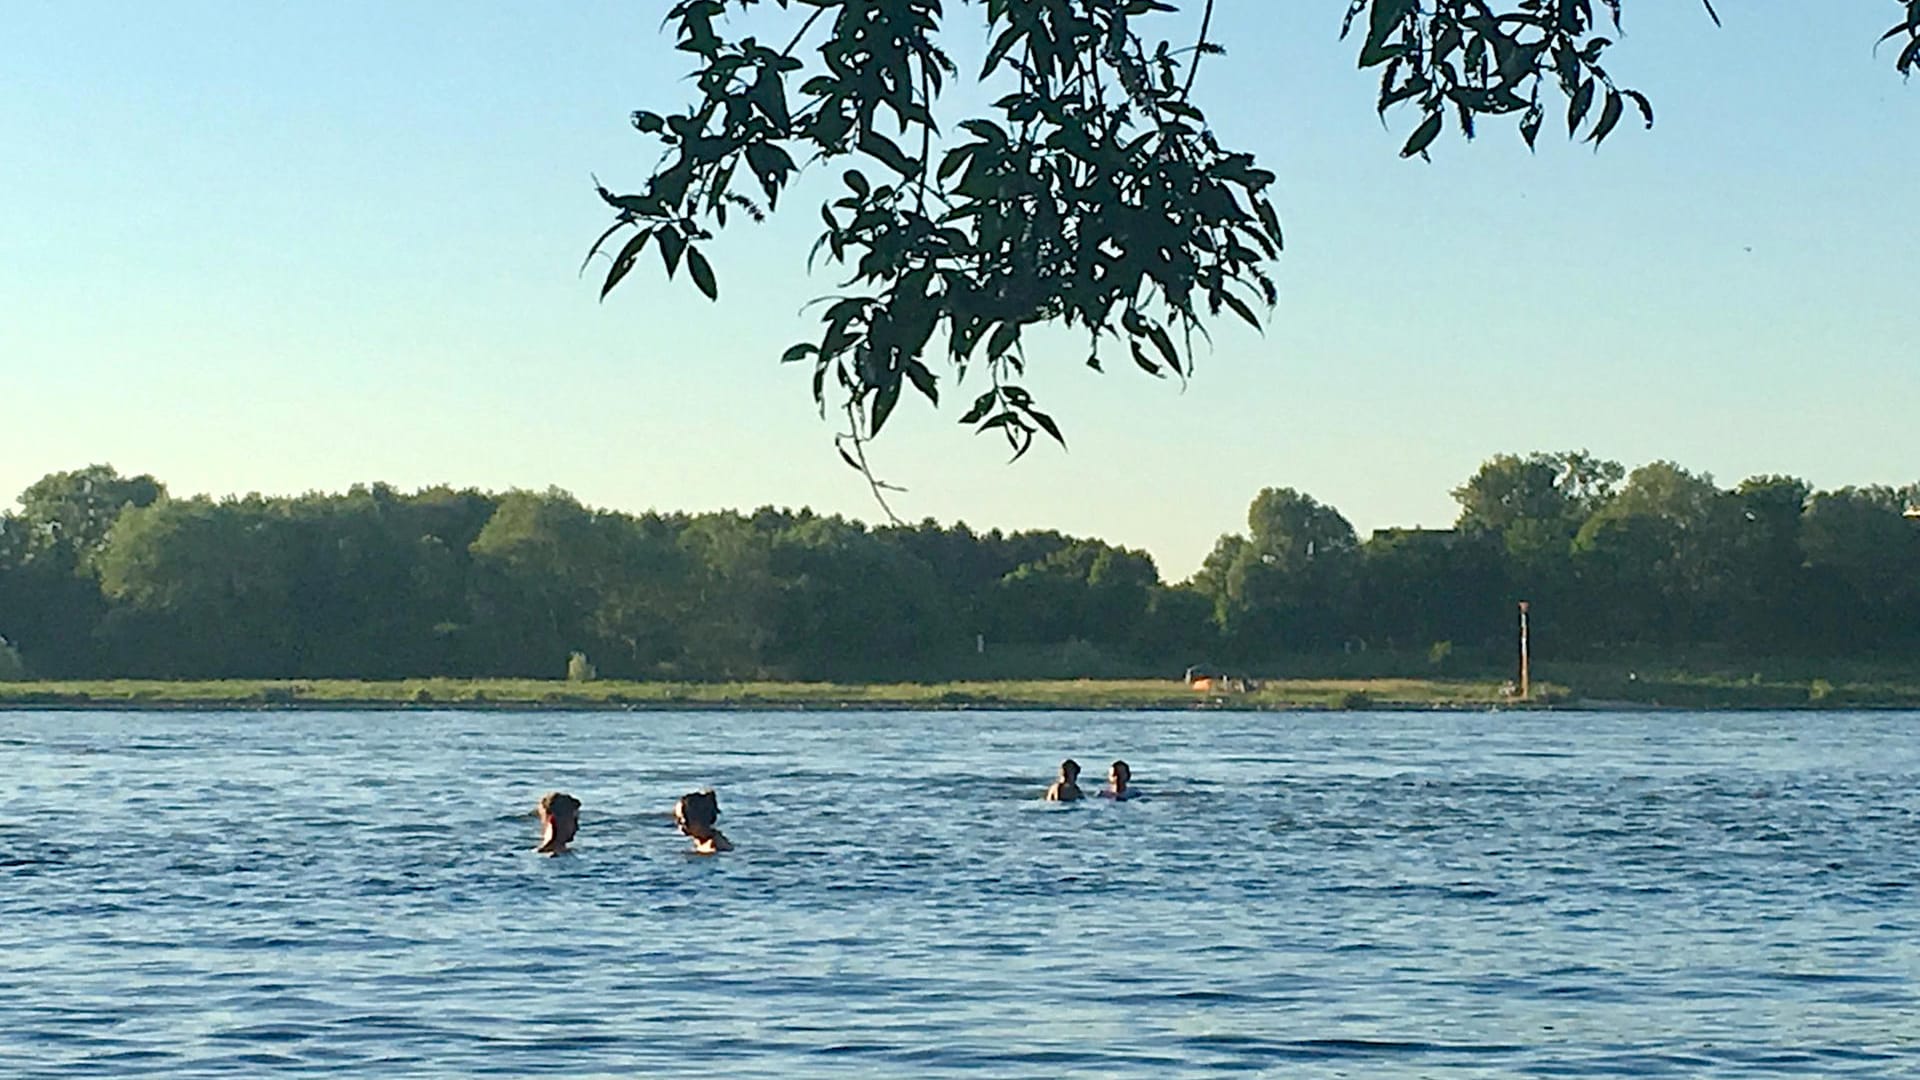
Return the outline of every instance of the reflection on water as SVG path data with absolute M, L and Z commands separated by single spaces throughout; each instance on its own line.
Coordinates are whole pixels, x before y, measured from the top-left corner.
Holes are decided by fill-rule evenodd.
M 1652 715 L 1080 713 L 152 714 L 0 713 L 0 1076 L 531 1075 L 1121 1075 L 1270 1072 L 1290 1076 L 1910 1076 L 1920 1072 L 1920 716 L 1893 714 Z M 1140 800 L 1049 805 L 1036 800 L 1067 754 L 1087 763 L 1131 762 Z M 667 813 L 674 796 L 714 784 L 735 853 L 690 858 Z M 575 857 L 537 859 L 533 800 L 557 787 L 585 801 Z

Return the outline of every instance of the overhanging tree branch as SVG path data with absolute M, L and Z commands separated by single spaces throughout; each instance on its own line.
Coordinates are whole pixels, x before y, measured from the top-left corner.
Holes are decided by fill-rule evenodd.
M 665 155 L 640 191 L 622 195 L 595 184 L 617 217 L 592 252 L 624 230 L 631 234 L 611 259 L 601 295 L 620 284 L 651 245 L 671 278 L 683 264 L 703 294 L 717 296 L 718 278 L 700 248 L 735 212 L 772 213 L 803 162 L 842 161 L 841 190 L 819 209 L 824 226 L 813 250 L 846 269 L 848 294 L 824 306 L 819 335 L 786 349 L 783 360 L 813 364 L 813 399 L 824 414 L 830 397 L 856 417 L 856 447 L 879 435 L 907 386 L 938 405 L 940 376 L 928 360 L 941 352 L 957 381 L 971 367 L 987 367 L 989 384 L 960 418 L 980 431 L 1002 431 L 1020 456 L 1040 433 L 1060 441 L 1060 429 L 1022 386 L 1026 330 L 1056 323 L 1087 334 L 1090 367 L 1116 342 L 1143 371 L 1185 379 L 1193 369 L 1192 338 L 1224 311 L 1258 328 L 1277 298 L 1269 272 L 1284 240 L 1267 192 L 1275 175 L 1219 143 L 1192 94 L 1201 57 L 1212 52 L 1213 0 L 1205 0 L 1195 46 L 1177 50 L 1151 29 L 1176 7 L 1162 0 L 971 0 L 983 17 L 987 46 L 978 80 L 1010 91 L 943 130 L 935 111 L 947 81 L 959 73 L 940 43 L 948 30 L 944 0 L 803 0 L 813 9 L 782 50 L 731 32 L 762 0 L 677 0 L 666 16 L 678 49 L 693 57 L 695 97 L 680 113 L 634 112 L 635 130 L 661 142 Z M 1349 0 L 1340 34 L 1360 33 L 1359 67 L 1380 70 L 1378 112 L 1411 106 L 1420 116 L 1400 153 L 1425 157 L 1451 117 L 1470 139 L 1480 118 L 1513 116 L 1527 145 L 1534 145 L 1550 106 L 1563 102 L 1567 134 L 1598 146 L 1614 133 L 1630 107 L 1651 127 L 1650 99 L 1617 83 L 1601 63 L 1621 20 L 1622 1 L 1551 0 Z M 1904 39 L 1895 67 L 1908 76 L 1920 62 L 1920 0 L 1894 0 L 1902 18 L 1881 40 Z M 825 21 L 832 23 L 816 47 L 800 48 Z

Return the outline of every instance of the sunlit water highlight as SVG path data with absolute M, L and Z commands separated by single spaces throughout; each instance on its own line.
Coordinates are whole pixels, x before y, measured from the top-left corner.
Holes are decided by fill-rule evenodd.
M 559 713 L 23 713 L 0 714 L 0 1072 L 9 1077 L 295 1075 L 1165 1076 L 1219 1073 L 1325 1076 L 1920 1076 L 1920 717 L 1911 714 Z M 1140 800 L 1060 806 L 1036 801 L 1060 756 L 1071 754 L 1095 777 L 1115 755 L 1133 763 Z M 717 784 L 733 854 L 691 858 L 665 812 L 676 794 Z M 586 802 L 576 856 L 536 858 L 532 802 L 553 787 Z

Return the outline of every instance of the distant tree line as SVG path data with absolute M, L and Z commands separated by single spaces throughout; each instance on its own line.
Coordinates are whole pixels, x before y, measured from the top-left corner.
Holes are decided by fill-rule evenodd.
M 1871 656 L 1920 646 L 1920 521 L 1915 488 L 1854 487 L 1818 492 L 1794 477 L 1754 477 L 1729 490 L 1667 461 L 1634 469 L 1576 452 L 1496 456 L 1453 492 L 1462 509 L 1454 529 L 1382 529 L 1363 543 L 1340 512 L 1290 488 L 1266 488 L 1252 500 L 1245 533 L 1223 536 L 1192 580 L 1168 585 L 1145 552 L 1046 530 L 1007 534 L 933 523 L 878 527 L 803 510 L 637 515 L 587 508 L 561 490 L 494 493 L 438 487 L 405 494 L 383 484 L 295 497 L 173 498 L 153 476 L 124 477 L 107 465 L 49 475 L 27 489 L 0 526 L 0 677 L 220 677 L 599 676 L 625 678 L 870 678 L 1169 673 L 1202 661 L 1277 673 L 1320 656 L 1506 656 L 1518 600 L 1533 604 L 1537 640 L 1561 656 L 1596 656 L 1621 647 L 1717 647 L 1757 655 Z

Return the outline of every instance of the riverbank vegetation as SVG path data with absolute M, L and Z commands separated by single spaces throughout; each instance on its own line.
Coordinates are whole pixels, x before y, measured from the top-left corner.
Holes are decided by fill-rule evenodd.
M 0 709 L 60 707 L 161 709 L 296 708 L 468 708 L 609 710 L 730 708 L 871 709 L 1212 709 L 1285 710 L 1587 708 L 1920 708 L 1920 674 L 1891 670 L 1815 666 L 1840 680 L 1783 669 L 1738 675 L 1724 670 L 1651 668 L 1645 674 L 1609 665 L 1569 664 L 1556 669 L 1554 682 L 1534 683 L 1531 700 L 1517 700 L 1510 685 L 1490 680 L 1415 678 L 1299 678 L 1250 682 L 1248 689 L 1196 689 L 1177 679 L 1110 679 L 881 682 L 666 681 L 497 679 L 317 680 L 83 680 L 0 682 Z
M 959 709 L 969 708 L 1100 709 L 1233 708 L 1241 709 L 1486 708 L 1504 700 L 1499 684 L 1461 680 L 1292 680 L 1262 684 L 1244 692 L 1197 692 L 1178 680 L 1020 680 L 926 683 L 712 682 L 416 679 L 385 681 L 332 680 L 68 681 L 0 684 L 0 707 L 76 706 L 129 708 L 420 707 L 581 709 L 730 708 Z M 1542 687 L 1542 698 L 1563 696 L 1556 688 Z
M 501 692 L 486 680 L 535 680 L 517 701 L 660 693 L 700 702 L 750 693 L 720 688 L 784 682 L 786 699 L 862 700 L 849 686 L 893 686 L 895 698 L 990 693 L 961 687 L 1000 683 L 1024 703 L 1056 692 L 1022 687 L 1126 687 L 1193 700 L 1178 677 L 1191 664 L 1213 665 L 1324 704 L 1347 692 L 1398 701 L 1374 688 L 1319 688 L 1321 680 L 1416 680 L 1407 703 L 1495 699 L 1515 671 L 1515 604 L 1529 601 L 1536 676 L 1581 697 L 1681 704 L 1892 704 L 1912 701 L 1920 650 L 1920 526 L 1912 488 L 1852 487 L 1817 492 L 1793 477 L 1752 477 L 1729 490 L 1667 461 L 1627 470 L 1580 452 L 1494 457 L 1454 491 L 1462 512 L 1454 529 L 1381 529 L 1363 542 L 1337 510 L 1290 488 L 1268 488 L 1252 499 L 1245 532 L 1226 534 L 1191 580 L 1167 583 L 1146 552 L 1055 532 L 976 532 L 964 524 L 868 525 L 800 510 L 632 514 L 590 509 L 561 491 L 395 490 L 382 484 L 294 497 L 172 498 L 158 480 L 98 466 L 45 477 L 0 524 L 0 680 L 248 680 L 296 699 L 350 679 L 375 701 Z

